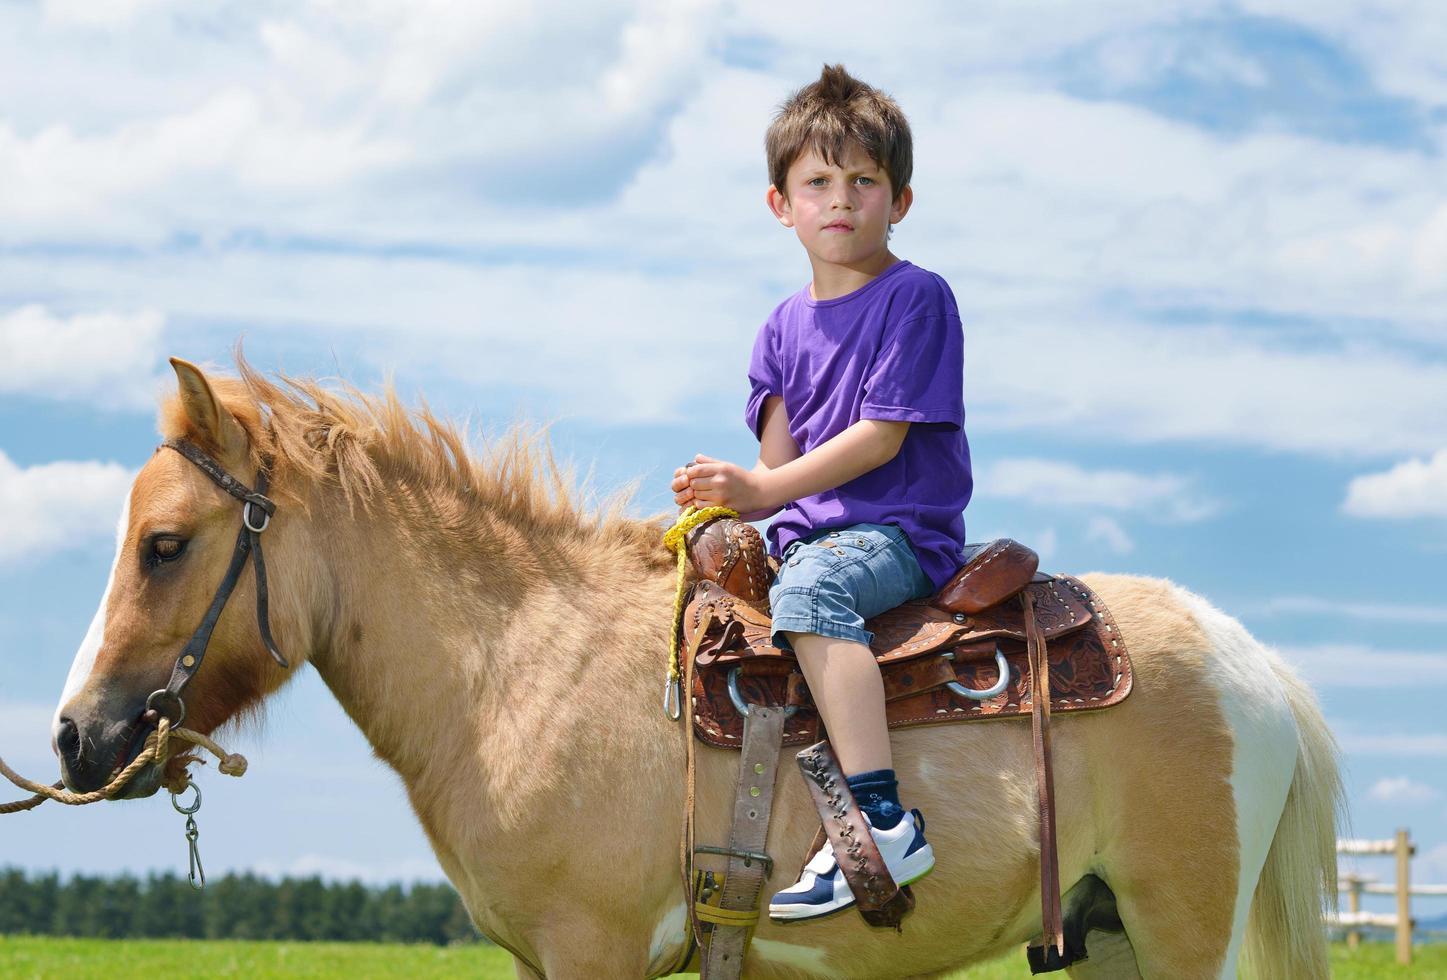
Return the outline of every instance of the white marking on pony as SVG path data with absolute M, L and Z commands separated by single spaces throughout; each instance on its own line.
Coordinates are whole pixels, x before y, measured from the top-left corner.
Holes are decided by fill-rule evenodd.
M 754 938 L 750 946 L 761 958 L 828 976 L 831 972 L 826 963 L 827 951 L 821 948 L 782 942 L 783 941 Z
M 130 493 L 127 492 L 118 524 L 116 536 L 116 550 L 107 583 L 96 612 L 74 659 L 54 715 L 52 729 L 58 724 L 61 712 L 65 706 L 87 683 L 104 640 L 107 607 L 113 588 L 129 521 Z
M 678 905 L 667 911 L 654 930 L 650 945 L 649 975 L 652 975 L 654 969 L 663 967 L 659 962 L 667 954 L 671 960 L 682 955 L 682 945 L 686 940 L 686 923 L 687 907 L 682 901 Z
M 1196 594 L 1176 586 L 1178 599 L 1190 610 L 1211 642 L 1213 670 L 1209 672 L 1220 695 L 1221 706 L 1231 730 L 1234 745 L 1231 779 L 1239 840 L 1238 886 L 1231 937 L 1220 977 L 1234 978 L 1254 890 L 1276 830 L 1294 774 L 1300 742 L 1292 710 L 1271 666 L 1277 655 L 1256 640 L 1236 621 Z

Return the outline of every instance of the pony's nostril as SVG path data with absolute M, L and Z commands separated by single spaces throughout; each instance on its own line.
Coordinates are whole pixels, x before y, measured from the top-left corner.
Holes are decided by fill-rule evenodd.
M 55 735 L 55 742 L 57 751 L 61 758 L 75 760 L 79 758 L 80 752 L 80 736 L 78 728 L 72 719 L 63 716 L 58 722 Z

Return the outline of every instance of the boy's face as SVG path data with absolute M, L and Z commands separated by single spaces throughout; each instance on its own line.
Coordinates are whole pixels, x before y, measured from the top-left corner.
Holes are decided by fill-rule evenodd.
M 786 180 L 787 195 L 771 185 L 767 197 L 769 207 L 783 225 L 794 228 L 800 240 L 814 260 L 833 265 L 855 267 L 871 263 L 887 253 L 888 226 L 902 220 L 912 201 L 912 192 L 907 186 L 896 202 L 888 174 L 868 156 L 860 145 L 850 142 L 843 160 L 828 165 L 813 149 L 802 153 L 790 166 Z

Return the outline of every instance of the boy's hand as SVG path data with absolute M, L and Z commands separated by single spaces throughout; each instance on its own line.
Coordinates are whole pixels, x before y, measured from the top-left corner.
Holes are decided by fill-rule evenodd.
M 695 458 L 695 464 L 679 471 L 690 488 L 693 503 L 700 508 L 706 506 L 726 506 L 742 514 L 769 509 L 770 504 L 766 497 L 766 489 L 759 473 L 744 469 L 735 464 L 698 454 Z
M 695 503 L 693 491 L 689 484 L 689 474 L 691 467 L 680 467 L 675 470 L 673 479 L 671 483 L 671 489 L 675 494 L 675 501 L 682 509 L 690 505 Z

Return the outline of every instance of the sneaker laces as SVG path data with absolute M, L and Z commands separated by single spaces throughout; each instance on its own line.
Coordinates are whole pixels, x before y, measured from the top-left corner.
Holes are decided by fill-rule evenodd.
M 831 841 L 827 839 L 821 849 L 804 865 L 804 870 L 813 872 L 818 876 L 823 876 L 838 864 Z M 923 833 L 923 817 L 915 815 L 919 812 L 906 810 L 896 826 L 887 830 L 881 830 L 874 827 L 867 814 L 864 814 L 865 821 L 878 844 L 880 835 L 895 835 L 908 822 L 913 832 Z

